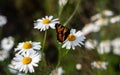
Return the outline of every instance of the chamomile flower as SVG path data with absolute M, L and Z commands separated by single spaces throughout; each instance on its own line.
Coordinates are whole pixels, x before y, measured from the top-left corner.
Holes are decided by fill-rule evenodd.
M 95 49 L 95 48 L 97 45 L 97 41 L 96 40 L 88 39 L 85 43 L 85 48 L 89 49 L 87 50 Z
M 9 63 L 8 68 L 11 73 L 15 75 L 26 75 L 28 74 L 24 73 L 19 72 L 16 68 L 15 70 L 16 63 L 15 65 L 16 62 L 12 60 L 10 64 Z
M 113 16 L 113 12 L 110 10 L 105 10 L 101 13 L 103 13 L 103 15 L 107 16 L 110 17 L 108 16 Z
M 11 50 L 14 45 L 14 38 L 10 36 L 10 37 L 5 38 L 1 40 L 1 48 L 5 50 L 9 50 L 7 51 Z
M 94 27 L 94 24 L 92 23 L 88 23 L 90 24 L 86 24 L 83 28 L 82 31 L 84 35 L 86 35 L 92 32 Z
M 35 67 L 39 66 L 38 65 L 37 63 L 41 60 L 41 54 L 35 51 L 31 51 L 33 52 L 28 52 L 20 55 L 18 54 L 15 55 L 17 56 L 12 59 L 15 61 L 15 69 L 19 70 L 21 72 L 22 71 L 26 73 L 29 72 L 31 73 L 35 71 L 34 68 Z
M 68 0 L 59 0 L 58 3 L 61 8 L 65 6 L 67 4 Z
M 77 65 L 76 63 L 76 68 L 77 70 L 81 70 L 82 68 L 82 66 L 79 62 Z
M 110 40 L 104 40 L 106 41 L 102 41 L 99 45 L 97 50 L 99 54 L 109 53 L 111 48 L 110 47 L 111 45 Z
M 108 19 L 102 18 L 98 19 L 97 22 L 96 20 L 94 24 L 98 26 L 104 26 L 108 25 Z
M 20 51 L 17 53 L 21 53 L 30 52 L 34 50 L 40 50 L 41 48 L 40 42 L 37 42 L 27 41 L 25 42 L 19 43 L 17 47 L 16 49 L 15 47 L 15 51 Z
M 15 65 L 15 61 L 12 60 L 10 64 L 8 66 L 9 71 L 13 74 L 17 74 L 18 70 L 16 68 L 15 70 L 16 63 Z
M 50 75 L 62 75 L 64 73 L 64 69 L 63 71 L 62 67 L 60 67 L 56 69 L 51 72 Z
M 106 70 L 104 69 L 108 69 L 107 68 L 108 63 L 103 61 L 95 61 L 91 63 L 92 68 L 102 69 Z
M 9 55 L 8 51 L 4 50 L 0 50 L 0 61 L 4 61 L 5 59 L 9 57 Z
M 74 51 L 75 47 L 75 46 L 79 46 L 83 45 L 83 40 L 84 42 L 85 38 L 82 32 L 80 31 L 76 32 L 76 29 L 72 29 L 71 28 L 70 33 L 67 38 L 64 42 L 63 46 L 62 47 L 62 48 L 66 47 L 66 49 L 71 49 L 71 47 Z
M 115 38 L 115 39 L 111 41 L 111 45 L 115 48 L 119 48 L 120 46 L 120 38 Z
M 18 71 L 16 69 L 8 67 L 8 68 L 10 72 L 11 73 L 16 75 Z
M 91 20 L 94 21 L 101 18 L 103 16 L 99 13 L 96 14 L 91 17 Z
M 53 29 L 55 29 L 55 24 L 58 23 L 59 23 L 58 18 L 57 19 L 53 19 L 53 16 L 45 16 L 45 18 L 39 19 L 34 23 L 34 28 L 39 29 L 41 30 L 39 31 L 44 31 L 48 29 L 50 27 Z
M 111 44 L 112 44 L 113 49 L 113 53 L 117 55 L 120 55 L 120 38 L 115 38 L 117 39 L 112 40 Z
M 100 31 L 101 28 L 102 27 L 94 24 L 94 26 L 92 30 L 92 32 L 96 32 Z
M 114 16 L 111 18 L 110 19 L 110 23 L 113 23 L 120 22 L 120 15 L 116 16 Z
M 5 16 L 1 15 L 0 16 L 0 27 L 4 26 L 7 22 L 7 18 Z
M 120 57 L 120 47 L 116 47 L 113 49 L 113 53 L 116 55 L 119 55 Z

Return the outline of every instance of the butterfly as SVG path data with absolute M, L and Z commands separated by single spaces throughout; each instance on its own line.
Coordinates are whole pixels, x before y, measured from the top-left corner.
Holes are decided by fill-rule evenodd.
M 55 26 L 57 34 L 57 40 L 62 43 L 63 42 L 65 41 L 70 33 L 70 29 L 67 28 L 58 23 L 56 23 Z

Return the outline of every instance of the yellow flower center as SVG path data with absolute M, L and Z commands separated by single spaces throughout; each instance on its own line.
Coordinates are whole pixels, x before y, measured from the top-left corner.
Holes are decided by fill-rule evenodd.
M 31 63 L 32 59 L 29 57 L 25 57 L 22 59 L 22 63 L 26 65 L 30 63 Z
M 105 23 L 104 22 L 104 19 L 99 19 L 98 23 L 99 22 L 101 24 Z
M 71 34 L 68 35 L 68 40 L 70 41 L 74 41 L 76 39 L 75 35 Z
M 10 41 L 7 41 L 8 46 L 10 43 Z
M 102 66 L 102 62 L 101 61 L 97 61 L 97 65 Z
M 32 48 L 32 44 L 29 42 L 25 42 L 23 46 L 24 49 L 27 49 Z
M 49 19 L 45 19 L 41 22 L 44 24 L 49 24 L 50 22 L 50 20 Z

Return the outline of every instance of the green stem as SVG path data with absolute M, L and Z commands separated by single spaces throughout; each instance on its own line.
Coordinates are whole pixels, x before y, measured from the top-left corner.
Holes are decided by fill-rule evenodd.
M 60 65 L 60 50 L 58 50 L 58 62 L 56 68 Z
M 61 59 L 60 61 L 61 58 L 60 53 L 61 55 L 61 51 L 60 48 L 61 50 L 61 45 L 59 45 L 58 52 L 58 61 L 56 67 L 56 68 L 60 65 Z
M 46 41 L 47 31 L 45 31 L 43 42 L 42 48 L 42 52 L 44 52 L 45 43 Z
M 97 75 L 101 75 L 101 70 L 97 69 Z
M 71 20 L 77 11 L 78 7 L 79 9 L 80 0 L 79 0 L 74 11 L 70 17 L 68 19 L 63 25 L 64 26 L 66 26 Z
M 62 13 L 63 9 L 63 7 L 61 8 L 59 8 L 58 17 L 60 17 Z
M 43 62 L 45 65 L 46 68 L 47 66 L 44 53 L 45 44 L 47 35 L 47 31 L 45 31 L 43 42 L 42 47 L 42 58 Z
M 64 53 L 63 57 L 68 54 L 69 50 L 68 50 Z
M 6 67 L 7 63 L 5 60 L 4 62 L 2 62 L 0 63 L 3 67 L 3 71 L 4 70 L 6 75 L 10 75 L 10 71 L 9 70 L 7 65 Z

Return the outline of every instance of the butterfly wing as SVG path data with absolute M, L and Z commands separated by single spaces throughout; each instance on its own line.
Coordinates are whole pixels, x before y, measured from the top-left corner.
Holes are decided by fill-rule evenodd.
M 70 30 L 69 29 L 65 27 L 60 24 L 57 23 L 55 26 L 56 28 L 57 35 L 57 39 L 60 43 L 61 42 L 65 41 L 69 34 L 70 34 Z

